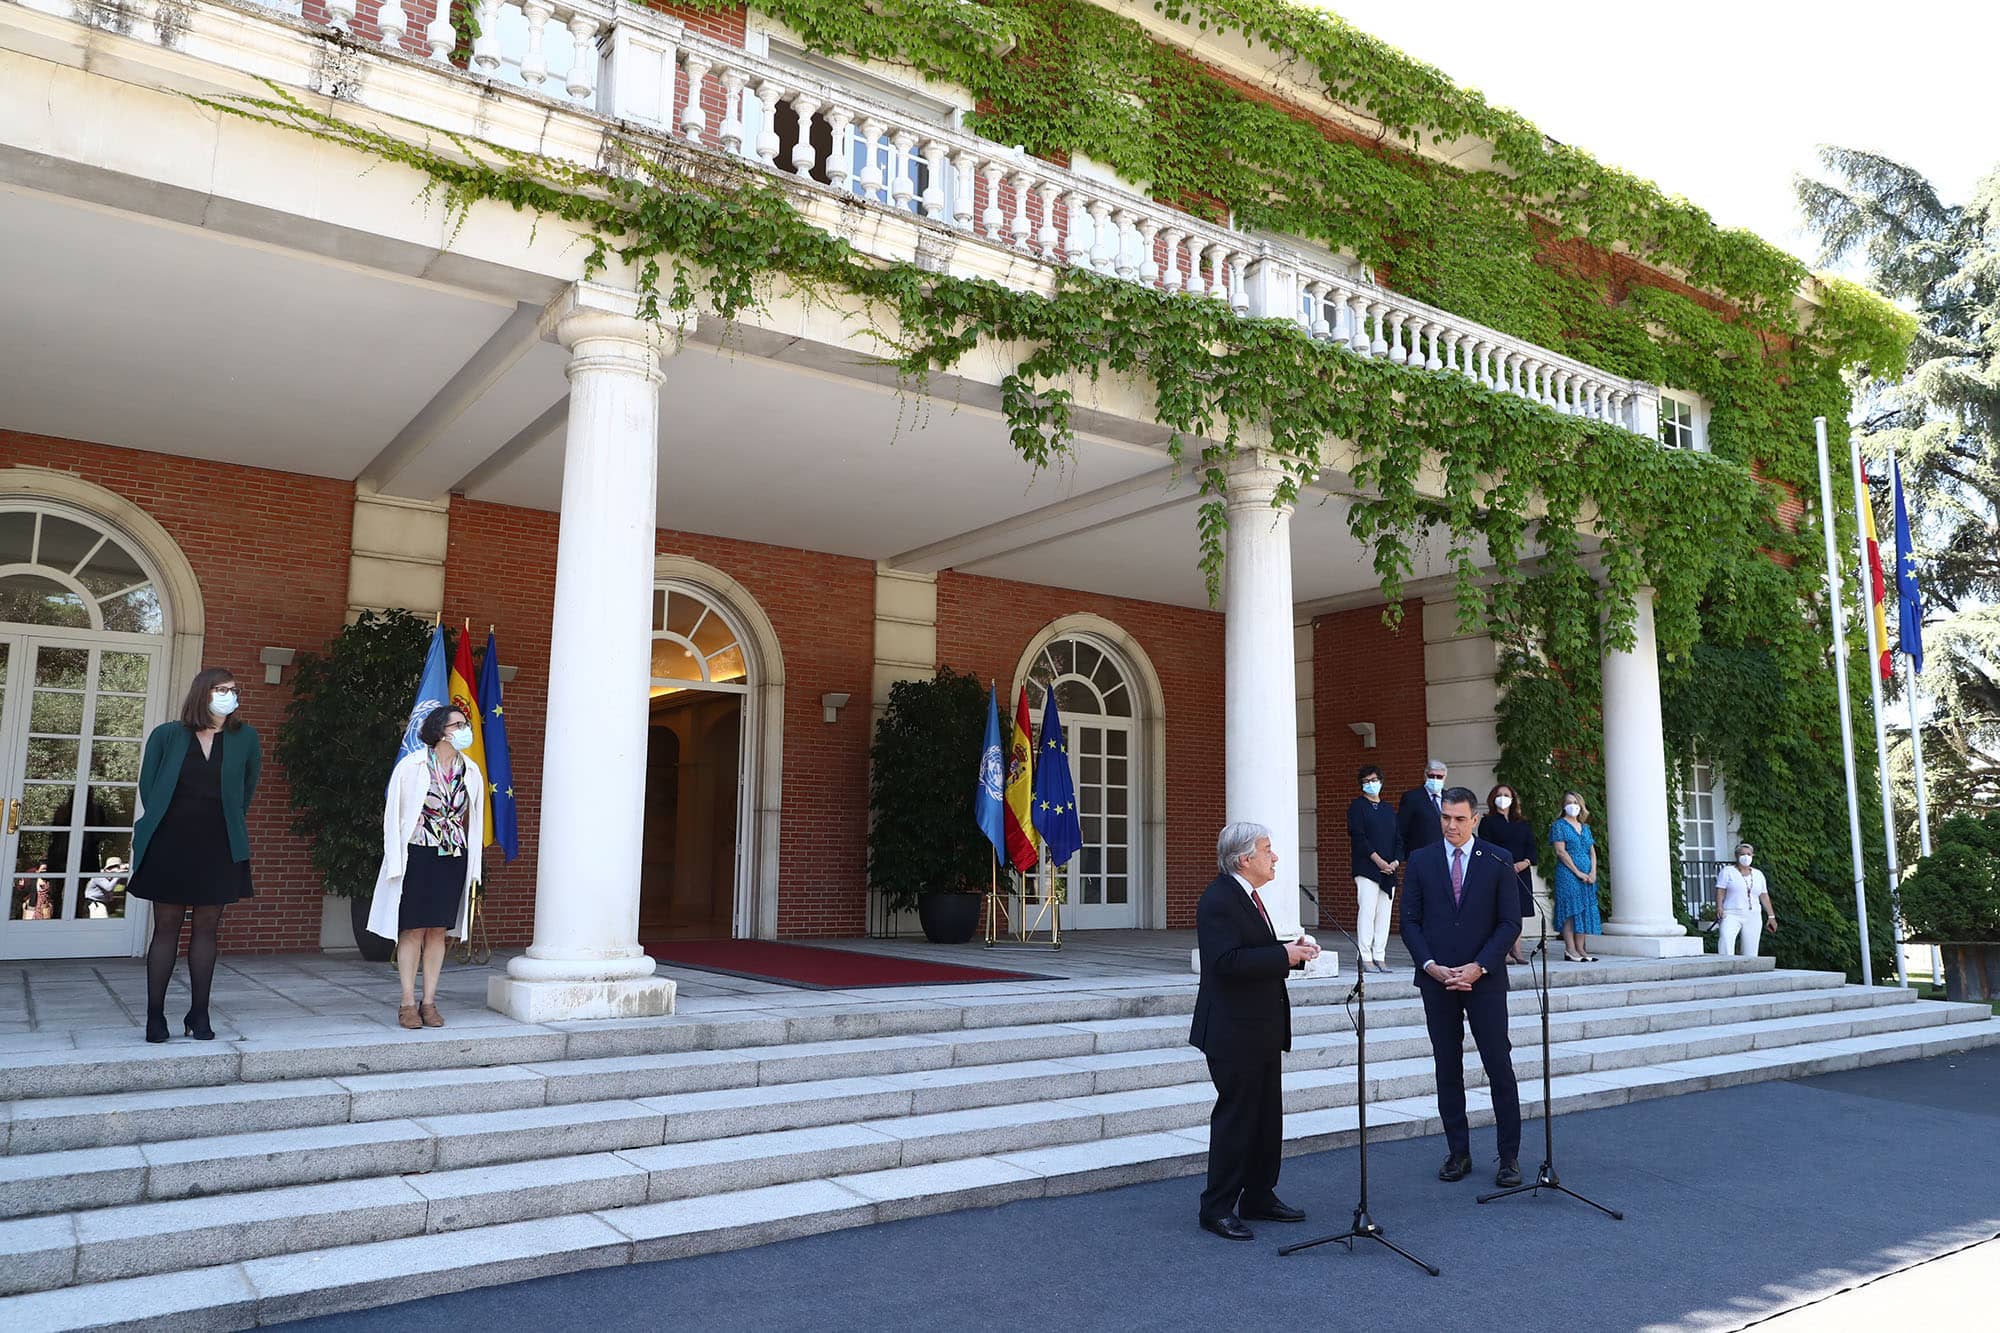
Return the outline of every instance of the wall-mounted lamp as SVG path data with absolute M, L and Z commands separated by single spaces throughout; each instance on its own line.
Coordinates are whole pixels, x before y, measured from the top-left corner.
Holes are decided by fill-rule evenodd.
M 1360 738 L 1364 749 L 1371 749 L 1377 746 L 1376 725 L 1371 722 L 1354 722 L 1348 724 L 1349 730 Z
M 498 667 L 498 676 L 503 683 L 511 683 L 519 672 L 517 666 L 503 664 Z
M 839 710 L 847 705 L 851 694 L 843 692 L 829 692 L 821 696 L 824 721 L 829 724 L 837 722 Z
M 266 684 L 276 685 L 281 683 L 283 669 L 293 664 L 297 650 L 289 648 L 268 646 L 260 649 L 259 660 L 265 667 L 264 680 Z

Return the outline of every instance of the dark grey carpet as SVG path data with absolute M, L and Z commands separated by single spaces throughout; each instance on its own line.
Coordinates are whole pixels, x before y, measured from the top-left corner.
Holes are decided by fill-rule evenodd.
M 1473 1131 L 1481 1174 L 1451 1187 L 1434 1180 L 1442 1139 L 1403 1141 L 1371 1149 L 1372 1213 L 1391 1238 L 1445 1270 L 1435 1280 L 1376 1244 L 1277 1256 L 1279 1245 L 1346 1229 L 1357 1186 L 1355 1150 L 1288 1160 L 1280 1193 L 1312 1214 L 1303 1226 L 1264 1225 L 1253 1244 L 1227 1243 L 1195 1228 L 1196 1180 L 1179 1180 L 860 1229 L 698 1259 L 591 1272 L 463 1293 L 293 1326 L 332 1329 L 476 1328 L 488 1331 L 557 1327 L 860 1330 L 904 1329 L 1187 1330 L 1244 1326 L 1538 1329 L 1732 1328 L 2000 1230 L 2000 1049 L 1793 1082 L 1761 1084 L 1558 1117 L 1557 1160 L 1564 1183 L 1627 1213 L 1620 1223 L 1559 1195 L 1525 1196 L 1476 1207 L 1473 1195 L 1490 1187 L 1492 1130 Z M 1528 1122 L 1522 1165 L 1530 1175 L 1541 1156 L 1541 1121 Z

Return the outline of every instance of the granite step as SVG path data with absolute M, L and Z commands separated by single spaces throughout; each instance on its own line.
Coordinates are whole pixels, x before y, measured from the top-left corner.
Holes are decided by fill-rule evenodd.
M 1094 1091 L 1149 1086 L 1203 1077 L 1202 1058 L 1186 1046 L 1186 1019 L 1174 1016 L 997 1028 L 712 1051 L 702 1050 L 451 1070 L 430 1070 L 25 1099 L 0 1111 L 0 1151 L 16 1155 L 428 1115 L 513 1110 L 536 1106 L 917 1072 L 930 1069 L 1010 1065 L 1037 1059 L 1087 1060 L 1104 1073 Z M 1725 1012 L 1753 1020 L 1825 1009 L 1912 1002 L 1915 993 L 1891 988 L 1768 989 L 1685 1000 L 1689 987 L 1660 983 L 1634 989 L 1581 988 L 1562 995 L 1573 1006 L 1596 1000 L 1594 1007 L 1563 1009 L 1551 1024 L 1555 1041 L 1702 1024 Z M 1301 1006 L 1294 1018 L 1296 1068 L 1343 1062 L 1351 1050 L 1351 1016 L 1343 1006 Z M 1385 1056 L 1427 1049 L 1419 1000 L 1375 1004 L 1376 1042 Z M 1532 993 L 1512 997 L 1517 1042 L 1529 1039 L 1538 1025 Z M 1006 1076 L 995 1076 L 986 1085 L 995 1101 L 1010 1096 Z M 1738 980 L 1726 978 L 1696 984 L 1716 988 Z
M 110 1327 L 245 1328 L 564 1272 L 717 1252 L 901 1218 L 1195 1174 L 1204 1167 L 1205 1130 L 1147 1132 L 904 1166 L 875 1167 L 683 1198 L 637 1197 L 637 1182 L 653 1173 L 600 1160 L 568 1167 L 545 1187 L 574 1190 L 568 1212 L 431 1231 L 429 1224 L 480 1191 L 455 1193 L 443 1174 L 392 1183 L 419 1194 L 416 1198 L 387 1189 L 333 1193 L 265 1200 L 260 1218 L 306 1213 L 340 1243 L 158 1274 L 122 1277 L 109 1248 L 119 1236 L 134 1251 L 163 1219 L 101 1216 L 94 1226 L 79 1220 L 66 1252 L 56 1227 L 33 1259 L 41 1273 L 68 1271 L 68 1285 L 0 1299 L 0 1324 L 15 1333 Z M 1810 1042 L 1553 1080 L 1550 1112 L 1557 1114 L 1767 1079 L 1792 1078 L 2000 1044 L 2000 1020 L 1988 1015 L 1974 1021 Z M 1285 1129 L 1288 1154 L 1351 1146 L 1358 1132 L 1354 1106 L 1288 1112 Z M 1412 1096 L 1369 1107 L 1371 1141 L 1438 1133 L 1435 1098 Z M 181 1220 L 188 1235 L 217 1241 L 229 1235 L 223 1200 L 202 1200 Z M 1523 1089 L 1524 1112 L 1542 1114 L 1539 1081 Z M 1491 1123 L 1490 1108 L 1476 1091 L 1469 1112 L 1475 1125 Z M 411 1225 L 421 1216 L 426 1229 L 392 1237 L 377 1233 Z M 240 1234 L 270 1234 L 246 1215 Z

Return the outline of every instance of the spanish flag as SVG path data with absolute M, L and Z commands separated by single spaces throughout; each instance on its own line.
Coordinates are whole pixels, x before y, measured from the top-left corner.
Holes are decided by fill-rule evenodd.
M 1026 692 L 1024 685 L 1019 693 L 1016 714 L 1010 727 L 1006 760 L 1005 809 L 1005 831 L 1008 861 L 1014 868 L 1024 872 L 1033 868 L 1039 859 L 1032 821 L 1034 739 Z
M 1887 682 L 1893 678 L 1892 655 L 1886 632 L 1885 611 L 1885 578 L 1879 548 L 1877 527 L 1871 501 L 1864 496 L 1861 519 L 1863 526 L 1868 567 L 1868 594 L 1874 633 L 1874 642 L 1879 654 L 1878 668 L 1882 679 Z
M 449 674 L 447 690 L 452 706 L 464 714 L 472 731 L 473 743 L 466 755 L 479 768 L 483 780 L 487 780 L 483 736 L 482 714 L 472 682 L 476 679 L 471 656 L 469 620 L 458 639 L 456 654 Z M 493 805 L 489 788 L 483 806 L 482 847 L 493 843 Z

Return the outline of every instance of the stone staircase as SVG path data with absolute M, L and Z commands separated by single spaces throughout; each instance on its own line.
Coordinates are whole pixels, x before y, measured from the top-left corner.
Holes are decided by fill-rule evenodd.
M 0 1329 L 150 1326 L 246 1327 L 580 1269 L 706 1253 L 879 1221 L 1195 1173 L 1203 1167 L 1211 1094 L 1202 1057 L 1185 1044 L 1193 983 L 1164 977 L 1148 983 L 982 994 L 646 1020 L 0 1054 Z M 1558 968 L 1551 997 L 1553 1108 L 1558 1113 L 1757 1080 L 1794 1077 L 2000 1043 L 2000 1022 L 1983 1006 L 1921 1002 L 1908 990 L 1846 986 L 1839 974 L 1775 971 L 1768 960 L 1709 959 Z M 1284 1075 L 1288 1153 L 1347 1146 L 1356 1138 L 1355 1042 L 1342 982 L 1293 983 L 1295 1045 Z M 1399 977 L 1370 985 L 1369 1134 L 1383 1140 L 1439 1132 L 1427 1039 L 1413 985 Z M 1539 1018 L 1532 990 L 1510 997 L 1524 1111 L 1541 1113 Z M 1477 1059 L 1467 1052 L 1473 1123 L 1491 1122 Z

